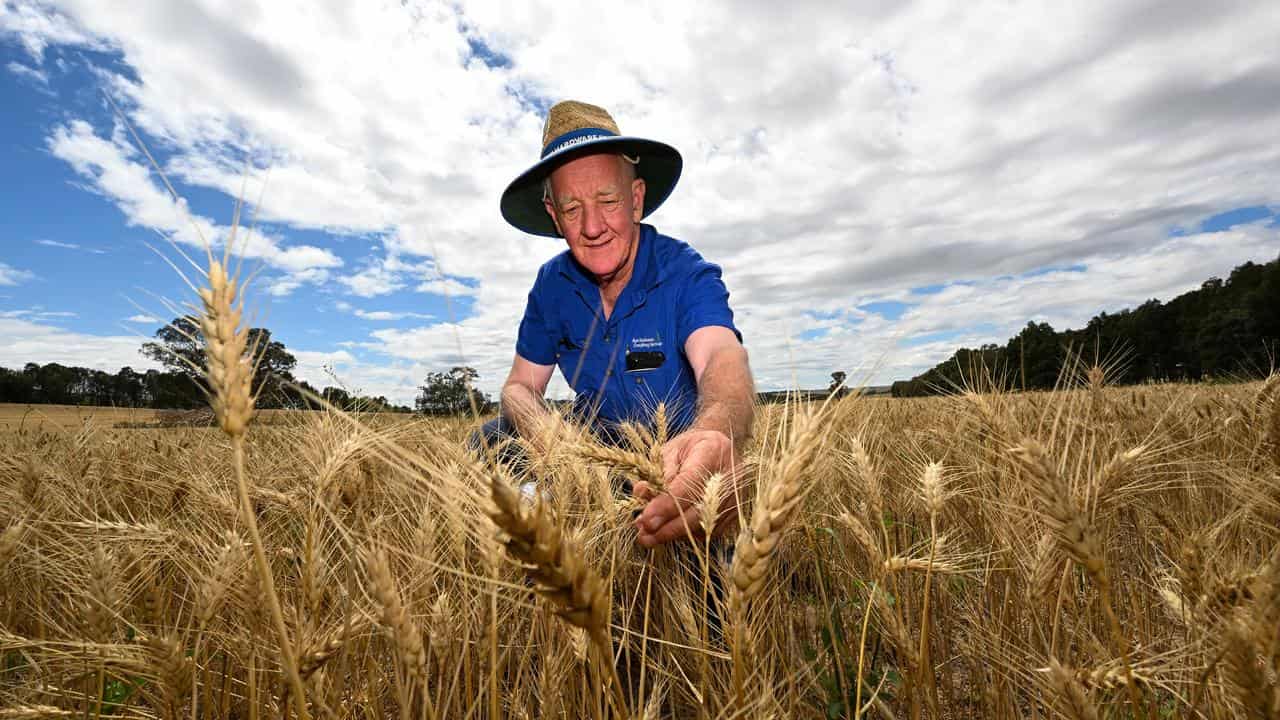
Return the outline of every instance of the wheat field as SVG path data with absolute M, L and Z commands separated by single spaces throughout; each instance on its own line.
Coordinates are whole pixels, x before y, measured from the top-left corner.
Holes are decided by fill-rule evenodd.
M 1280 596 L 1276 552 L 1280 514 L 1280 381 L 1264 384 L 1067 389 L 1056 393 L 975 393 L 919 401 L 847 398 L 831 405 L 763 407 L 750 460 L 755 495 L 734 555 L 698 542 L 649 552 L 635 545 L 629 500 L 615 493 L 616 476 L 640 473 L 645 449 L 610 462 L 567 441 L 517 478 L 465 454 L 466 422 L 429 420 L 406 424 L 319 412 L 248 432 L 245 459 L 252 507 L 306 701 L 297 707 L 237 499 L 230 442 L 216 429 L 117 430 L 90 422 L 75 432 L 28 430 L 1 435 L 0 698 L 8 717 L 264 717 L 286 712 L 328 717 L 1120 717 L 1276 718 Z M 520 500 L 516 484 L 536 480 L 543 502 Z M 529 543 L 509 542 L 518 533 L 500 507 L 532 529 Z
M 1056 393 L 1008 393 L 982 382 L 947 397 L 908 400 L 859 398 L 760 407 L 742 478 L 713 477 L 708 494 L 740 496 L 740 530 L 649 551 L 636 545 L 631 520 L 638 503 L 618 491 L 624 481 L 655 480 L 655 449 L 664 433 L 633 428 L 627 449 L 602 448 L 566 421 L 547 422 L 542 447 L 519 472 L 464 450 L 472 420 L 398 421 L 332 412 L 300 413 L 257 425 L 252 408 L 252 348 L 245 348 L 236 280 L 212 260 L 201 302 L 215 428 L 119 429 L 90 418 L 65 431 L 25 425 L 0 437 L 0 718 L 76 717 L 165 718 L 604 718 L 872 718 L 1278 718 L 1280 709 L 1280 374 L 1255 383 L 1108 388 L 1106 369 L 1071 362 Z M 716 503 L 706 500 L 699 525 L 713 527 Z

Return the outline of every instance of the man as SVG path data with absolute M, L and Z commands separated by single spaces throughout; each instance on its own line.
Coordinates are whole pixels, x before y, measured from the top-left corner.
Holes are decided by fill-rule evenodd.
M 530 234 L 564 238 L 569 248 L 541 267 L 521 321 L 513 365 L 501 393 L 502 417 L 485 425 L 482 438 L 489 446 L 510 433 L 537 438 L 536 428 L 548 415 L 542 397 L 556 365 L 576 394 L 575 408 L 606 442 L 618 442 L 614 427 L 625 420 L 648 423 L 658 402 L 666 403 L 670 440 L 662 447 L 663 473 L 668 492 L 658 496 L 642 484 L 633 491 L 648 503 L 636 519 L 639 543 L 649 548 L 686 537 L 698 524 L 703 483 L 714 472 L 733 478 L 753 420 L 754 385 L 719 270 L 687 245 L 639 222 L 669 197 L 682 169 L 681 155 L 667 144 L 623 135 L 604 108 L 568 100 L 550 108 L 544 129 L 542 159 L 511 182 L 501 198 L 501 214 L 514 226 Z M 720 517 L 729 519 L 736 502 L 733 492 L 721 492 Z M 720 533 L 733 523 L 721 522 Z

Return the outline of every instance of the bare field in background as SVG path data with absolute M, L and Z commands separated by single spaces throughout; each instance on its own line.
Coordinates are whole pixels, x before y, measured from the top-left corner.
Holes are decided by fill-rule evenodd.
M 313 718 L 490 718 L 494 717 L 1275 718 L 1280 710 L 1280 375 L 1264 383 L 1108 388 L 1099 370 L 1071 391 L 916 399 L 847 398 L 832 404 L 762 406 L 746 462 L 755 480 L 742 493 L 745 533 L 726 536 L 737 552 L 701 542 L 651 551 L 636 546 L 631 521 L 636 504 L 615 492 L 620 480 L 650 474 L 658 438 L 637 433 L 634 448 L 612 454 L 569 432 L 518 476 L 474 460 L 461 449 L 470 421 L 291 413 L 249 428 L 247 450 L 250 501 Z M 282 658 L 238 502 L 227 438 L 214 429 L 128 430 L 112 423 L 153 419 L 153 411 L 36 407 L 16 433 L 25 406 L 3 406 L 0 451 L 0 707 L 45 708 L 19 717 L 242 718 L 293 715 Z M 523 482 L 542 503 L 514 501 Z
M 155 422 L 157 411 L 148 409 L 97 407 L 85 406 L 0 403 L 0 432 L 8 432 L 23 428 L 38 430 L 58 431 L 70 429 L 80 429 L 87 422 L 109 427 L 118 423 Z
M 157 410 L 145 408 L 119 408 L 92 406 L 0 403 L 0 433 L 15 431 L 23 427 L 29 430 L 56 432 L 71 430 L 78 431 L 89 425 L 98 428 L 143 429 L 163 427 L 203 426 L 212 423 L 212 415 L 207 409 L 187 410 Z M 284 425 L 305 423 L 311 412 L 288 410 L 263 410 L 258 412 L 258 422 L 263 425 Z M 376 421 L 369 415 L 362 416 L 365 420 L 380 423 L 410 422 L 422 419 L 416 415 L 397 413 L 378 413 Z M 441 420 L 446 423 L 455 421 Z

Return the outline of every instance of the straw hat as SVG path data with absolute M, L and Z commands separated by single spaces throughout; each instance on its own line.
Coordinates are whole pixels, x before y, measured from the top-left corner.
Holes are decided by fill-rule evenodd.
M 557 167 L 573 159 L 593 153 L 620 153 L 640 158 L 636 168 L 637 176 L 646 182 L 646 191 L 642 216 L 647 216 L 659 207 L 674 189 L 682 168 L 682 157 L 673 147 L 657 141 L 622 135 L 609 113 L 600 107 L 576 101 L 562 101 L 549 109 L 544 130 L 540 160 L 510 183 L 502 195 L 500 206 L 503 217 L 516 228 L 535 235 L 557 237 L 558 233 L 543 204 L 543 180 Z

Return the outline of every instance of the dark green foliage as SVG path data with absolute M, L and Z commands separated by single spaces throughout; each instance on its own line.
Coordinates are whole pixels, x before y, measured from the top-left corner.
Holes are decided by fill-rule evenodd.
M 156 341 L 144 343 L 140 352 L 145 356 L 163 364 L 167 371 L 187 378 L 192 388 L 191 392 L 203 402 L 203 395 L 200 389 L 205 366 L 204 339 L 196 318 L 182 315 L 155 332 Z M 292 372 L 296 366 L 296 359 L 281 342 L 272 340 L 270 329 L 262 328 L 249 328 L 247 350 L 256 354 L 257 362 L 253 386 L 258 394 L 258 408 L 289 408 L 301 406 L 301 398 L 288 386 L 295 382 Z
M 843 388 L 847 378 L 847 374 L 843 371 L 836 371 L 831 373 L 832 380 L 827 391 L 830 393 L 834 393 Z
M 1108 365 L 1107 382 L 1123 384 L 1153 381 L 1205 380 L 1212 378 L 1254 378 L 1270 372 L 1280 351 L 1280 258 L 1265 264 L 1246 263 L 1236 268 L 1225 281 L 1211 277 L 1199 289 L 1183 294 L 1164 304 L 1154 299 L 1114 314 L 1100 313 L 1079 330 L 1056 331 L 1046 323 L 1030 323 L 1004 345 L 987 344 L 977 349 L 961 348 L 951 358 L 912 380 L 893 383 L 894 396 L 930 395 L 989 381 L 1010 389 L 1053 389 L 1069 352 L 1083 353 L 1086 360 Z
M 408 407 L 392 405 L 385 396 L 369 397 L 349 392 L 345 388 L 333 387 L 327 387 L 317 394 L 328 404 L 339 409 L 349 412 L 411 412 Z M 303 381 L 309 391 L 314 392 L 314 388 L 312 388 Z
M 21 371 L 0 367 L 0 403 L 55 404 L 163 409 L 186 409 L 204 407 L 208 402 L 200 387 L 185 373 L 150 370 L 140 374 L 127 366 L 114 374 L 88 368 L 63 366 L 55 363 L 44 365 L 29 362 Z M 279 382 L 272 406 L 260 400 L 259 407 L 298 409 L 317 409 L 321 404 L 310 399 L 319 397 L 344 411 L 410 412 L 409 407 L 393 405 L 384 396 L 366 397 L 333 386 L 318 390 L 305 381 Z
M 474 388 L 473 383 L 478 377 L 477 371 L 472 368 L 463 366 L 455 366 L 447 372 L 435 372 L 429 373 L 416 399 L 415 408 L 418 413 L 429 415 L 455 415 L 487 411 L 489 402 L 487 396 Z

